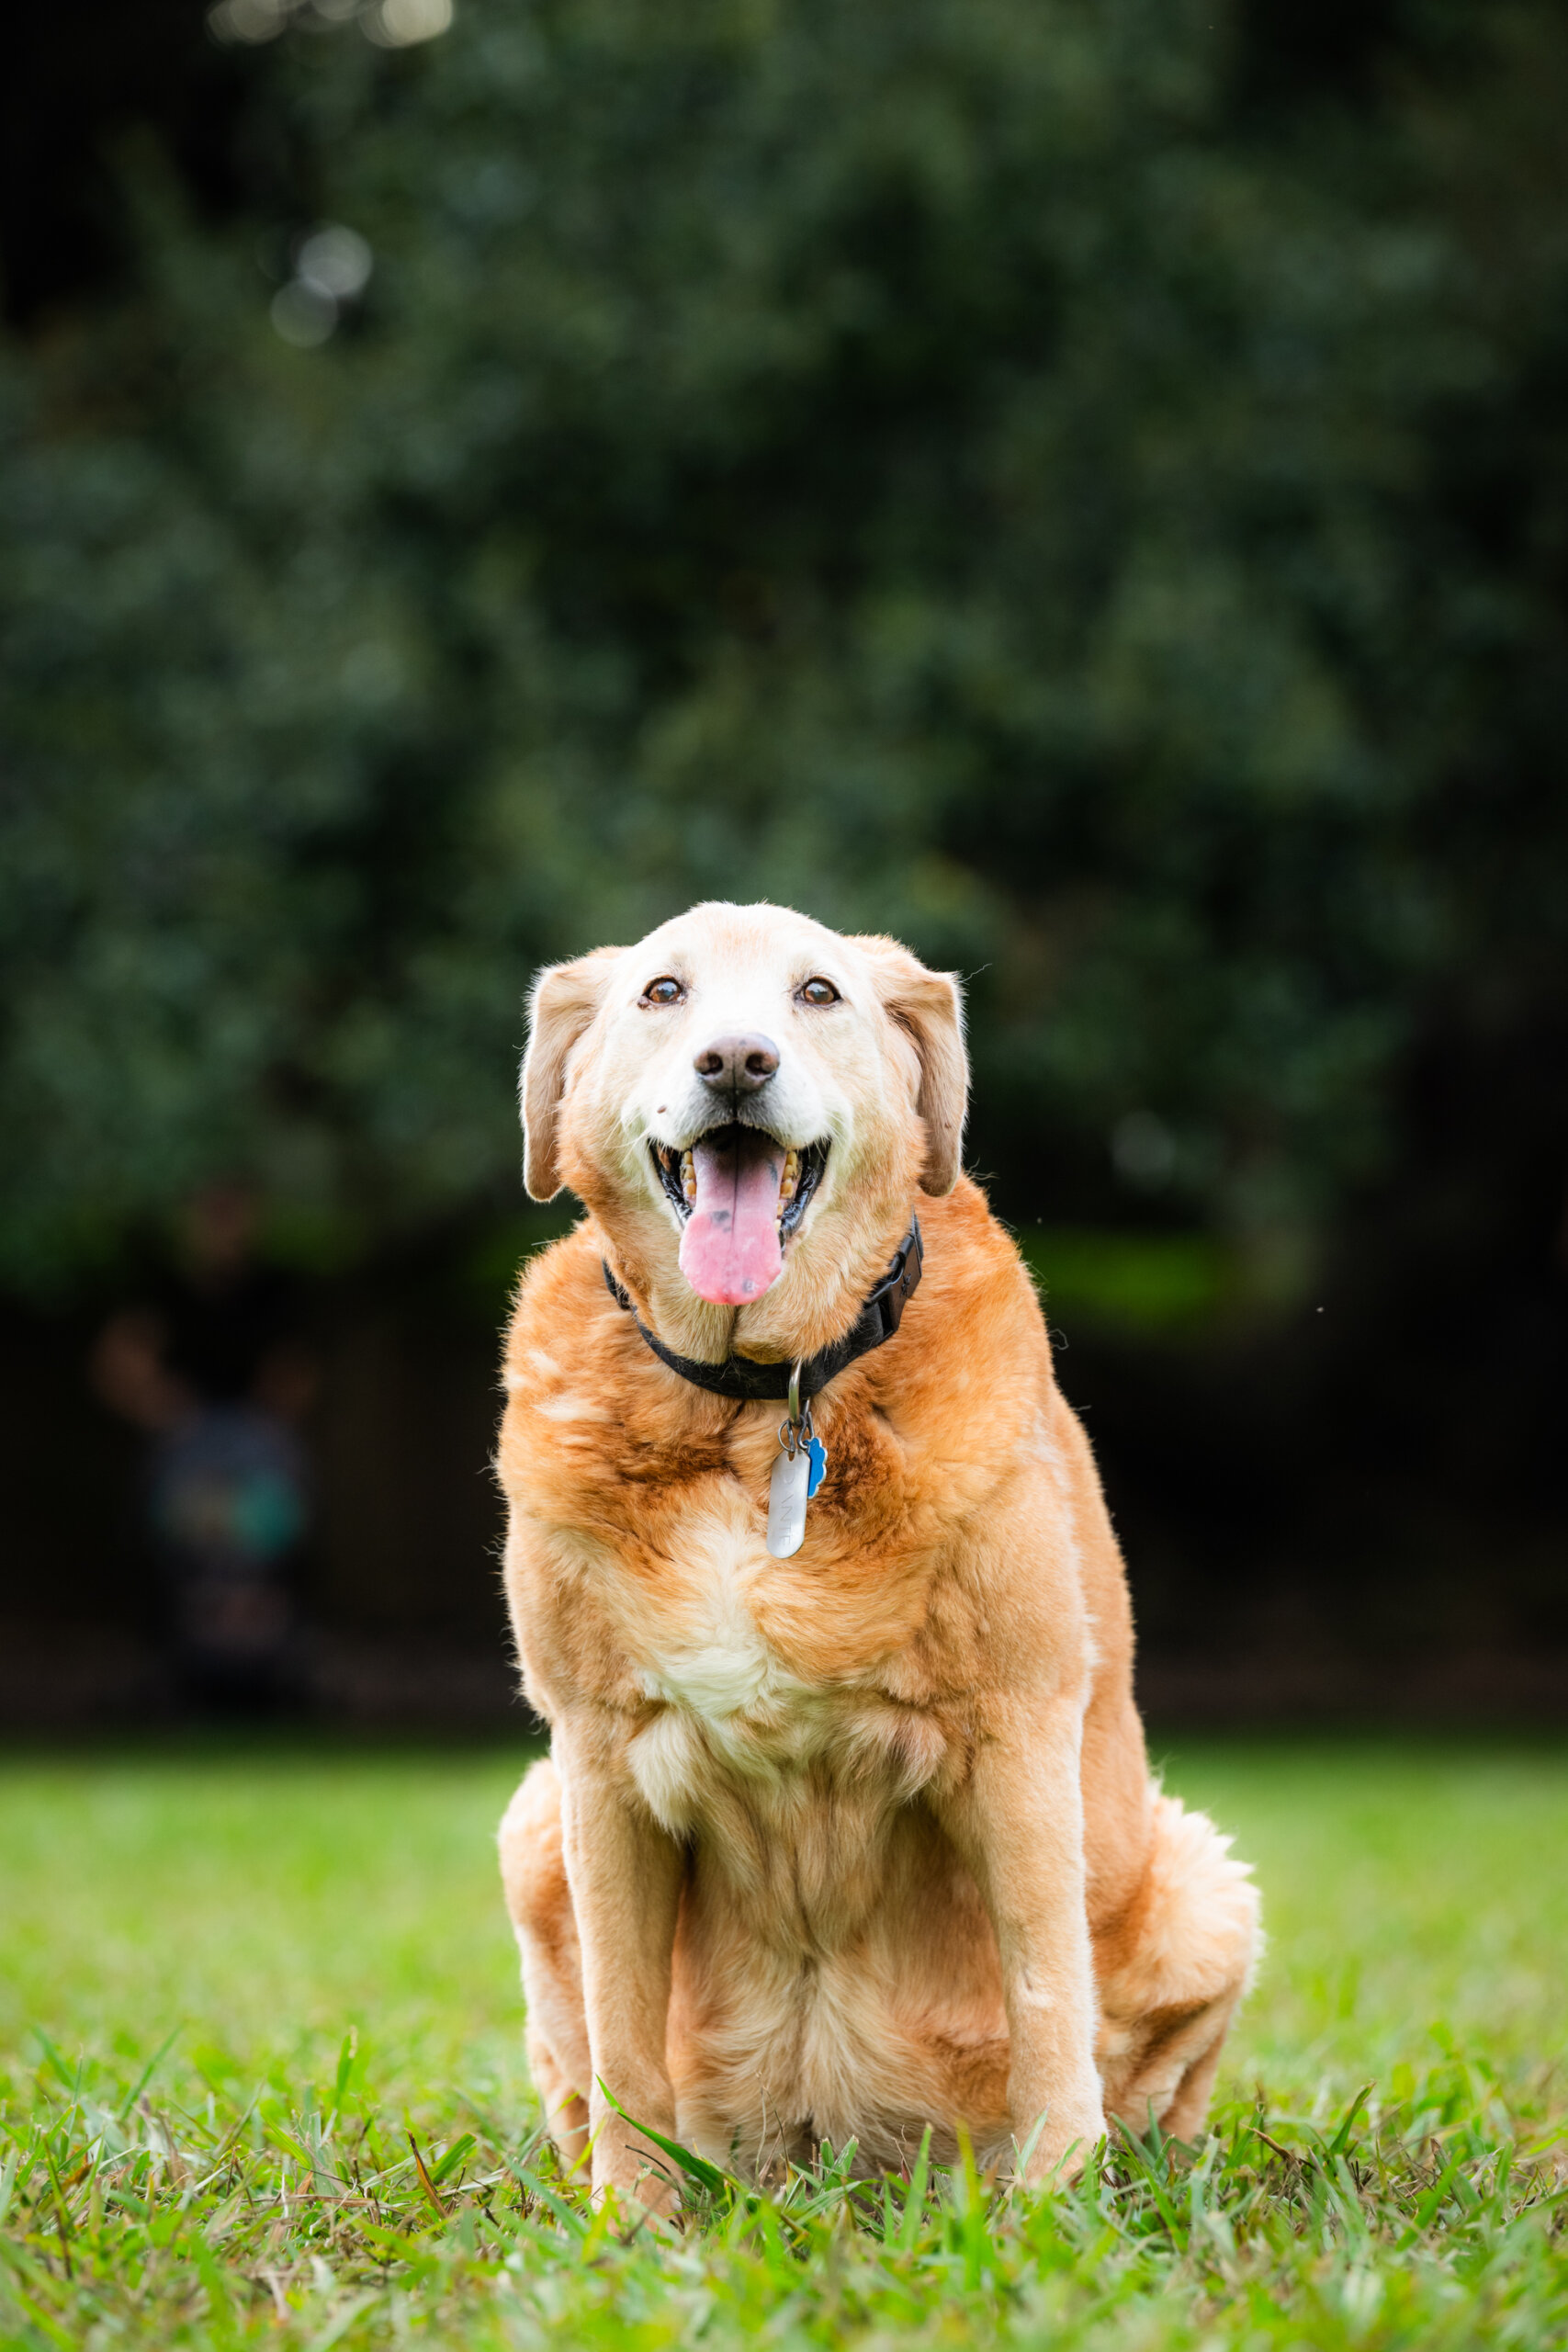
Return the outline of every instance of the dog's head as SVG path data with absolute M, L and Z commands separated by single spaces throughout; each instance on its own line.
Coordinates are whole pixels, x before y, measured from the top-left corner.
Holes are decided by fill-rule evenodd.
M 598 1214 L 644 1291 L 732 1309 L 794 1303 L 814 1323 L 830 1316 L 829 1292 L 869 1287 L 907 1225 L 917 1191 L 943 1194 L 957 1182 L 967 1083 L 959 986 L 887 939 L 842 937 L 786 909 L 709 903 L 665 924 L 633 949 L 608 948 L 541 972 L 535 985 L 523 1083 L 526 1189 L 542 1201 L 568 1184 Z

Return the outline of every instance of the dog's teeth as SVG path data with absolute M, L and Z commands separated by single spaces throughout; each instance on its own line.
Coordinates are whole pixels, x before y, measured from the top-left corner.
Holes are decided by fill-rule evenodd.
M 697 1186 L 692 1152 L 688 1149 L 681 1155 L 680 1165 L 681 1179 L 684 1197 L 690 1202 L 694 1203 L 697 1195 Z
M 797 1192 L 799 1161 L 797 1152 L 793 1148 L 787 1151 L 774 1220 L 781 1223 L 788 1205 Z

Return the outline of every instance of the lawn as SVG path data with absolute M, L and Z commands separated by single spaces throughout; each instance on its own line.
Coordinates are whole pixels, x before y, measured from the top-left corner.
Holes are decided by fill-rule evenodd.
M 521 2050 L 514 1962 L 495 1882 L 491 1838 L 517 1756 L 250 1746 L 0 1763 L 0 2346 L 1546 2346 L 1568 2339 L 1568 2097 L 1562 2061 L 1568 1922 L 1568 1751 L 1316 1744 L 1180 1747 L 1167 1760 L 1167 1783 L 1233 1829 L 1262 1883 L 1271 1950 L 1231 2049 L 1211 2135 L 1197 2152 L 1119 2143 L 1073 2190 L 1022 2197 L 973 2173 L 867 2187 L 833 2155 L 774 2200 L 694 2180 L 681 2237 L 620 2236 L 541 2148 Z

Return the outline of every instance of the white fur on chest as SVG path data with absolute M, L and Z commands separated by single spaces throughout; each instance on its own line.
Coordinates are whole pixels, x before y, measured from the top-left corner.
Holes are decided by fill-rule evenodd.
M 784 1668 L 761 1631 L 759 1611 L 767 1579 L 779 1573 L 750 1516 L 723 1510 L 694 1511 L 680 1531 L 680 1548 L 670 1589 L 640 1599 L 629 1633 L 643 1689 L 647 1695 L 689 1711 L 719 1730 L 738 1717 L 774 1713 L 793 1698 L 804 1697 L 807 1687 Z
M 798 1837 L 815 1771 L 823 1767 L 840 1786 L 835 1818 L 852 1789 L 852 1812 L 870 1817 L 909 1799 L 942 1768 L 946 1738 L 937 1724 L 880 1690 L 874 1675 L 821 1681 L 802 1677 L 773 1648 L 765 1631 L 773 1608 L 795 1621 L 805 1596 L 795 1586 L 799 1570 L 767 1555 L 761 1529 L 739 1495 L 692 1511 L 681 1524 L 666 1578 L 614 1577 L 618 1628 L 643 1693 L 658 1708 L 627 1742 L 626 1761 L 644 1802 L 673 1836 L 700 1835 L 705 1823 L 734 1821 L 733 1800 L 739 1795 L 751 1816 L 770 1819 L 784 1846 Z
M 625 1624 L 645 1695 L 662 1703 L 660 1713 L 628 1744 L 628 1761 L 645 1803 L 677 1835 L 688 1832 L 705 1812 L 717 1785 L 739 1779 L 753 1788 L 788 1779 L 821 1735 L 824 1696 L 783 1663 L 761 1630 L 761 1605 L 770 1580 L 788 1572 L 770 1557 L 750 1515 L 721 1510 L 694 1513 L 681 1529 L 681 1549 L 668 1589 L 638 1594 L 632 1623 Z

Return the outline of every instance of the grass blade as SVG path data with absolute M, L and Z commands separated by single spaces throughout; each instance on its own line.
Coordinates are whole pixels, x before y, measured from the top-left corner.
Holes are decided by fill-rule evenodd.
M 744 2185 L 695 2152 L 629 2115 L 600 2080 L 599 2090 L 615 2112 L 637 2132 L 667 2154 L 683 2174 L 710 2196 L 744 2194 Z
M 181 2024 L 175 2023 L 147 2064 L 133 2088 L 122 2103 L 117 2112 L 118 2120 L 123 2121 L 130 2114 L 146 2089 L 156 2069 L 169 2051 L 181 2030 Z
M 902 2222 L 897 2242 L 899 2250 L 907 2253 L 913 2250 L 923 2219 L 930 2176 L 930 2154 L 933 2130 L 928 2122 L 923 2131 L 917 2157 L 911 2171 L 904 2205 Z

